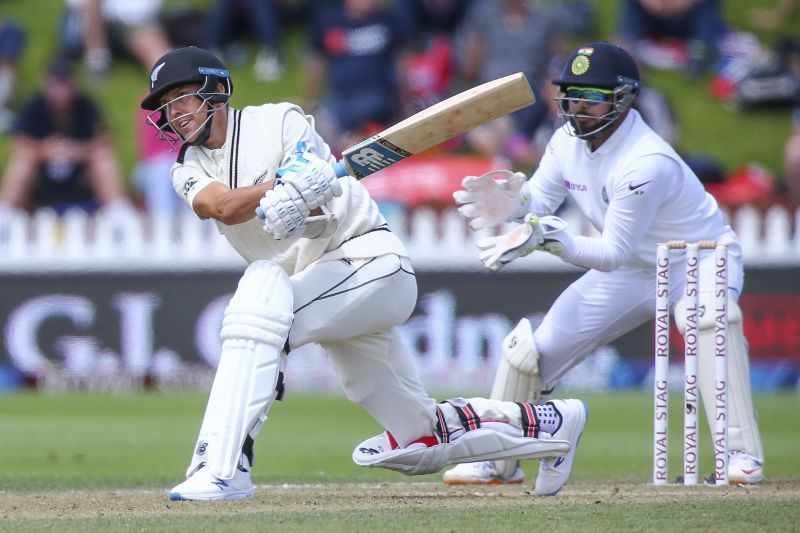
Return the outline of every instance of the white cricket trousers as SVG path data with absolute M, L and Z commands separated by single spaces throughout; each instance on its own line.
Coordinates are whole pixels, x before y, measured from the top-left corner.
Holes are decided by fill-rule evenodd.
M 596 349 L 611 342 L 630 330 L 654 318 L 655 304 L 656 267 L 623 267 L 610 272 L 590 270 L 572 284 L 558 297 L 533 335 L 535 345 L 540 355 L 540 368 L 542 384 L 547 387 L 552 384 Z M 674 250 L 670 252 L 670 299 L 672 306 L 683 297 L 686 269 L 684 251 Z M 743 268 L 740 246 L 731 243 L 728 247 L 728 284 L 731 297 L 737 300 L 743 284 Z M 715 270 L 713 250 L 700 250 L 699 291 L 713 290 Z
M 382 426 L 393 434 L 400 446 L 432 433 L 435 426 L 436 401 L 425 392 L 410 354 L 400 339 L 395 327 L 405 322 L 413 311 L 417 296 L 416 279 L 409 259 L 392 254 L 364 259 L 344 259 L 318 263 L 290 277 L 294 295 L 294 321 L 289 334 L 289 345 L 293 349 L 309 343 L 319 343 L 326 352 L 348 398 L 364 407 Z

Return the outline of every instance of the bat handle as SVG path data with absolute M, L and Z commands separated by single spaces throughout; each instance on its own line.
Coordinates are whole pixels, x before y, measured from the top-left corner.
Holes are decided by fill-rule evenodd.
M 337 177 L 341 178 L 349 175 L 350 174 L 347 169 L 345 165 L 343 160 L 333 163 L 332 167 Z

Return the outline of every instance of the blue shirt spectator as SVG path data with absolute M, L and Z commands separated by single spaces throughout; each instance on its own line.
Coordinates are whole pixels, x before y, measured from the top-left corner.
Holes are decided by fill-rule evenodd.
M 348 133 L 358 135 L 371 126 L 390 124 L 397 118 L 401 90 L 398 78 L 397 66 L 403 43 L 401 26 L 389 9 L 383 8 L 377 0 L 345 0 L 341 3 L 321 5 L 311 18 L 311 55 L 307 63 L 307 103 L 313 106 L 318 100 L 318 92 L 324 84 L 327 92 L 320 103 L 319 129 L 325 138 L 335 141 Z

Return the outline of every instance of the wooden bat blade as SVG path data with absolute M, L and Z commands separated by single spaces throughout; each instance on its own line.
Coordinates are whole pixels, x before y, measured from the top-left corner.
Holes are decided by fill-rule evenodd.
M 338 175 L 351 175 L 359 179 L 466 132 L 477 126 L 536 103 L 533 92 L 524 74 L 518 73 L 485 83 L 448 98 L 345 150 L 341 161 L 334 166 Z

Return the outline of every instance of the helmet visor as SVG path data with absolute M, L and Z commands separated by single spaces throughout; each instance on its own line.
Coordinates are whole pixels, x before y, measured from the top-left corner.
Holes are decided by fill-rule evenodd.
M 200 136 L 208 125 L 215 112 L 222 108 L 210 105 L 208 96 L 195 92 L 187 94 L 183 94 L 162 104 L 147 116 L 146 122 L 157 129 L 157 139 L 167 141 L 173 151 L 184 144 L 191 143 Z M 206 114 L 204 119 L 189 135 L 185 136 L 180 132 L 190 123 L 195 121 L 195 115 Z M 196 107 L 192 101 L 186 99 L 193 99 L 196 103 Z
M 584 101 L 590 104 L 610 103 L 613 99 L 613 91 L 608 89 L 591 87 L 584 87 L 568 86 L 564 91 L 564 97 L 570 100 Z

